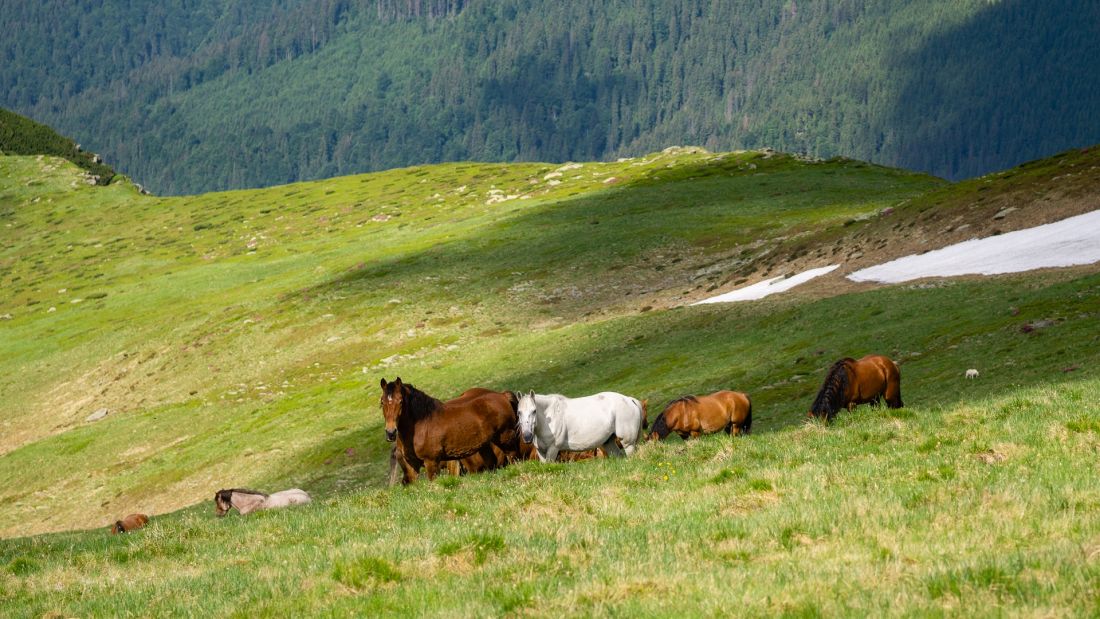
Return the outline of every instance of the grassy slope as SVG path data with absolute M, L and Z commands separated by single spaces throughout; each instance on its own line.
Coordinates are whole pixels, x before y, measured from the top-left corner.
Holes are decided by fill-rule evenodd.
M 162 513 L 204 500 L 127 539 L 105 539 L 101 530 L 16 540 L 0 545 L 0 595 L 29 612 L 211 611 L 368 610 L 487 614 L 533 607 L 547 613 L 725 611 L 951 610 L 963 600 L 1055 611 L 1096 612 L 1099 489 L 1094 465 L 1099 428 L 1096 325 L 1100 280 L 1091 270 L 897 287 L 821 299 L 798 294 L 748 305 L 641 311 L 714 286 L 730 271 L 750 272 L 793 239 L 834 238 L 848 221 L 940 185 L 931 179 L 851 162 L 809 163 L 749 153 L 738 155 L 671 154 L 563 171 L 560 186 L 542 180 L 553 166 L 435 166 L 262 190 L 170 199 L 140 197 L 127 185 L 70 188 L 75 169 L 52 160 L 0 158 L 3 286 L 0 390 L 4 395 L 0 524 L 9 536 L 103 523 L 132 510 Z M 565 466 L 525 465 L 488 475 L 399 490 L 381 489 L 385 458 L 374 384 L 396 374 L 442 396 L 474 384 L 582 393 L 609 387 L 660 402 L 681 393 L 730 386 L 751 391 L 759 420 L 754 437 L 646 446 L 638 460 Z M 800 422 L 823 368 L 840 355 L 882 351 L 903 360 L 906 411 L 859 411 L 829 430 Z M 304 486 L 321 504 L 291 512 L 213 522 L 205 499 L 221 485 Z M 532 198 L 485 204 L 493 188 Z M 101 405 L 113 413 L 93 425 L 80 420 Z M 1026 335 L 1018 327 L 1041 318 L 1054 324 Z M 962 381 L 966 367 L 981 367 L 981 381 Z

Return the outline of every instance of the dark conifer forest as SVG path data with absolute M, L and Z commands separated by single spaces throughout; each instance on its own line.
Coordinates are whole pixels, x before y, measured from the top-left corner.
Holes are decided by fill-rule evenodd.
M 754 0 L 748 3 L 695 0 L 188 0 L 171 4 L 152 0 L 0 0 L 0 105 L 57 128 L 157 193 L 178 193 L 257 186 L 446 160 L 593 160 L 635 155 L 674 145 L 696 145 L 715 150 L 768 147 L 820 156 L 843 155 L 957 179 L 981 174 L 1074 147 L 1100 142 L 1100 75 L 1100 4 L 1092 0 L 919 0 L 905 3 L 864 0 Z

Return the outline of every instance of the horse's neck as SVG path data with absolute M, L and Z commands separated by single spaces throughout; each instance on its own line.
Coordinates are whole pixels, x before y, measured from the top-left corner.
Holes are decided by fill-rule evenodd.
M 267 498 L 262 495 L 244 493 L 234 493 L 232 496 L 232 505 L 237 508 L 241 515 L 245 515 L 262 507 Z
M 564 421 L 562 417 L 565 407 L 564 398 L 560 396 L 553 396 L 535 395 L 535 401 L 537 413 L 536 433 L 541 435 L 545 438 L 557 437 Z
M 423 392 L 417 390 L 411 398 L 404 403 L 402 413 L 402 419 L 406 424 L 411 425 L 420 420 L 428 417 L 443 408 L 443 403 L 439 400 Z

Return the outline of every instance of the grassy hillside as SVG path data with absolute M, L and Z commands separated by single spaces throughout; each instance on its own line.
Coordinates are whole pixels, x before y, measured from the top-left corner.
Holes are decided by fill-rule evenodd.
M 0 43 L 0 104 L 60 128 L 102 153 L 129 175 L 162 194 L 260 186 L 438 161 L 550 161 L 612 159 L 686 142 L 717 150 L 769 147 L 827 157 L 839 154 L 958 179 L 973 176 L 1100 139 L 1094 112 L 1100 101 L 1095 79 L 1100 5 L 1090 0 L 922 0 L 894 4 L 867 0 L 724 2 L 705 0 L 553 1 L 495 0 L 195 0 L 182 7 L 152 0 L 106 0 L 71 11 L 64 3 L 0 0 L 0 28 L 21 33 Z
M 452 614 L 715 613 L 735 607 L 752 614 L 952 612 L 964 603 L 1041 613 L 1096 613 L 1097 481 L 1100 279 L 1095 267 L 986 279 L 935 281 L 895 287 L 849 286 L 836 277 L 761 303 L 698 307 L 678 306 L 799 261 L 841 259 L 831 250 L 933 199 L 965 209 L 967 191 L 998 201 L 1094 164 L 1086 152 L 1050 160 L 977 189 L 848 160 L 817 162 L 761 152 L 715 154 L 674 150 L 614 164 L 448 164 L 248 191 L 175 198 L 144 197 L 126 183 L 97 188 L 72 182 L 81 172 L 65 161 L 41 157 L 0 157 L 0 424 L 0 531 L 11 540 L 0 543 L 0 598 L 25 614 L 405 612 Z M 398 376 L 439 397 L 476 385 L 580 394 L 608 388 L 650 399 L 654 409 L 677 395 L 732 386 L 754 395 L 754 436 L 647 445 L 636 460 L 543 466 L 535 464 L 405 489 L 384 488 L 387 450 L 377 405 L 379 376 Z M 860 410 L 829 428 L 802 422 L 823 371 L 838 357 L 875 351 L 901 361 L 906 410 Z M 319 500 L 310 507 L 244 519 L 215 520 L 208 502 L 214 490 L 226 486 L 305 487 Z M 104 526 L 131 510 L 156 514 L 150 530 L 123 539 L 106 537 Z M 922 217 L 904 235 L 929 235 L 942 221 Z M 1071 199 L 1086 200 L 1097 190 L 1083 184 Z M 969 366 L 982 370 L 977 382 L 961 378 Z M 1020 209 L 1042 219 L 1042 201 Z M 24 536 L 87 526 L 91 531 Z M 877 249 L 884 260 L 905 247 Z

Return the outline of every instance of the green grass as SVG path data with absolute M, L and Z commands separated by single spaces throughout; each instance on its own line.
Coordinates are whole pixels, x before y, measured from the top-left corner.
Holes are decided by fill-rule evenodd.
M 216 520 L 208 504 L 159 518 L 147 530 L 122 538 L 95 531 L 7 541 L 0 549 L 4 601 L 21 614 L 298 614 L 539 615 L 719 615 L 735 607 L 740 615 L 941 614 L 1089 615 L 1096 613 L 1100 576 L 1100 482 L 1093 463 L 1100 436 L 1065 431 L 1064 423 L 1078 414 L 1100 415 L 1100 381 L 1093 377 L 945 406 L 913 406 L 903 415 L 864 407 L 828 426 L 800 424 L 735 440 L 722 435 L 685 443 L 647 444 L 634 459 L 566 465 L 525 464 L 493 473 L 407 488 L 376 489 L 336 495 L 304 508 Z
M 71 184 L 80 172 L 56 159 L 0 156 L 0 315 L 0 424 L 0 592 L 0 602 L 25 616 L 159 614 L 706 615 L 958 614 L 1095 614 L 1100 586 L 1100 488 L 1094 463 L 1099 442 L 1100 276 L 1094 268 L 878 288 L 831 296 L 801 291 L 746 305 L 676 307 L 763 270 L 795 243 L 812 250 L 845 234 L 845 223 L 892 206 L 954 194 L 938 180 L 850 161 L 811 163 L 784 156 L 665 153 L 638 160 L 565 169 L 556 186 L 545 181 L 557 166 L 448 164 L 258 190 L 166 199 L 141 196 L 124 181 L 97 188 Z M 488 474 L 393 489 L 385 487 L 388 453 L 377 405 L 377 378 L 398 376 L 442 398 L 474 385 L 580 394 L 610 389 L 649 399 L 651 412 L 679 394 L 729 388 L 748 390 L 754 401 L 753 435 L 645 445 L 636 459 L 548 465 L 529 463 Z M 904 410 L 859 409 L 827 427 L 803 421 L 825 369 L 839 356 L 885 353 L 902 363 Z M 307 488 L 316 502 L 293 510 L 215 520 L 209 502 L 215 489 L 232 486 Z M 106 524 L 134 510 L 155 515 L 148 530 L 125 536 L 107 536 Z M 101 422 L 82 421 L 101 406 L 111 411 Z M 1019 327 L 1041 319 L 1051 325 L 1025 334 Z M 978 381 L 962 378 L 970 366 L 982 370 Z

